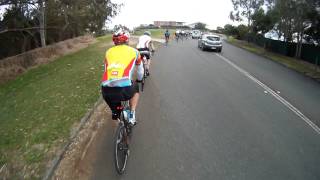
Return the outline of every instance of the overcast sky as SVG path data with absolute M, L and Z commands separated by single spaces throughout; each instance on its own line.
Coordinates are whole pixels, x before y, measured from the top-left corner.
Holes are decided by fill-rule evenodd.
M 112 2 L 119 3 L 123 3 L 124 5 L 121 9 L 119 15 L 112 19 L 112 23 L 108 22 L 107 26 L 112 27 L 117 24 L 122 24 L 127 26 L 131 28 L 138 26 L 141 24 L 153 24 L 153 21 L 180 21 L 188 23 L 201 22 L 206 23 L 210 29 L 214 29 L 218 26 L 223 26 L 228 23 L 233 24 L 237 24 L 239 23 L 232 22 L 229 18 L 229 14 L 232 9 L 232 5 L 231 0 L 195 0 L 191 1 L 183 0 L 112 0 Z M 2 18 L 1 13 L 2 15 L 4 7 L 2 6 L 0 9 L 0 18 Z
M 113 2 L 120 3 L 124 3 L 124 4 L 119 15 L 113 19 L 111 24 L 109 23 L 110 27 L 116 24 L 122 24 L 127 26 L 131 28 L 137 26 L 141 24 L 148 24 L 152 23 L 157 20 L 165 20 L 180 21 L 188 23 L 198 22 L 199 21 L 207 24 L 209 28 L 214 29 L 218 26 L 223 26 L 228 23 L 235 24 L 228 18 L 229 14 L 232 9 L 232 5 L 231 0 L 195 0 L 191 1 L 183 0 L 112 0 Z

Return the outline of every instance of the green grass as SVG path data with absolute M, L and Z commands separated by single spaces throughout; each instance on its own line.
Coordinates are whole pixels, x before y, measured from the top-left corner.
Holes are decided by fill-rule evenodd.
M 139 30 L 136 30 L 134 33 L 134 35 L 138 35 L 136 36 L 142 35 L 145 31 L 149 31 L 151 32 L 151 36 L 154 38 L 158 38 L 161 39 L 161 38 L 163 39 L 164 38 L 164 34 L 166 30 L 167 29 L 143 29 Z M 175 31 L 174 29 L 169 29 L 169 31 L 171 35 L 172 37 Z
M 99 88 L 100 81 L 103 70 L 103 61 L 105 51 L 111 39 L 110 36 L 97 38 L 98 42 L 89 46 L 89 47 L 72 54 L 62 57 L 50 63 L 31 70 L 15 79 L 0 86 L 0 168 L 5 164 L 9 167 L 13 168 L 13 174 L 21 172 L 22 166 L 27 166 L 31 168 L 35 167 L 36 174 L 43 173 L 50 150 L 56 146 L 63 144 L 69 136 L 70 132 L 71 126 L 79 121 L 83 116 L 93 105 L 100 95 Z M 29 178 L 35 178 L 38 176 L 32 176 Z
M 317 66 L 304 61 L 289 57 L 267 51 L 263 48 L 258 46 L 251 43 L 246 43 L 248 42 L 238 40 L 230 36 L 230 37 L 227 38 L 227 42 L 228 42 L 242 48 L 259 55 L 261 55 L 268 58 L 269 59 L 284 65 L 287 67 L 297 71 L 306 75 L 312 78 L 320 80 L 320 67 L 317 67 Z

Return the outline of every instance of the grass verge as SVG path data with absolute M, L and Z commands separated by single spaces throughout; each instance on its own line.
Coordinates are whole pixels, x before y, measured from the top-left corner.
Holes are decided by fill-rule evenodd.
M 304 61 L 274 53 L 267 51 L 263 48 L 258 46 L 251 43 L 248 43 L 244 41 L 238 40 L 230 36 L 227 38 L 227 42 L 247 50 L 254 53 L 268 58 L 269 59 L 279 63 L 289 68 L 304 74 L 310 77 L 319 81 L 320 81 L 320 67 Z
M 57 59 L 53 62 L 31 70 L 15 79 L 4 84 L 0 85 L 0 167 L 5 173 L 8 179 L 40 179 L 44 172 L 48 161 L 55 155 L 56 147 L 60 147 L 68 138 L 70 134 L 70 130 L 93 105 L 99 97 L 100 93 L 99 83 L 103 69 L 103 59 L 106 48 L 110 45 L 111 36 L 105 36 L 97 38 L 98 42 L 89 46 L 89 47 Z

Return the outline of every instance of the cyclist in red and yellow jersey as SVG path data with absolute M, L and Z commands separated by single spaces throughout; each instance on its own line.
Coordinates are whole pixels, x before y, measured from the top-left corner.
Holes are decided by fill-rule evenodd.
M 115 119 L 118 117 L 119 112 L 116 108 L 121 105 L 121 101 L 125 101 L 129 100 L 130 104 L 129 122 L 133 125 L 136 123 L 135 116 L 135 112 L 139 97 L 139 88 L 137 84 L 132 80 L 135 69 L 137 72 L 137 82 L 141 82 L 143 77 L 143 66 L 141 62 L 141 58 L 139 52 L 135 49 L 127 45 L 129 40 L 128 35 L 121 30 L 115 33 L 114 33 L 112 38 L 115 45 L 112 48 L 108 49 L 105 55 L 105 67 L 101 84 L 102 88 L 102 94 L 104 99 L 109 106 L 112 112 L 112 118 Z

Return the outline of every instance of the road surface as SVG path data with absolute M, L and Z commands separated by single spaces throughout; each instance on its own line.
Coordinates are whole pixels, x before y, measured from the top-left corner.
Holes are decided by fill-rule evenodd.
M 288 69 L 281 65 L 228 44 L 224 43 L 223 52 L 219 55 L 214 52 L 204 52 L 197 49 L 197 40 L 188 40 L 181 43 L 171 42 L 168 47 L 163 47 L 156 52 L 152 66 L 151 75 L 142 94 L 137 112 L 139 123 L 134 130 L 129 160 L 125 174 L 121 176 L 117 175 L 113 163 L 113 139 L 114 127 L 110 125 L 99 136 L 96 151 L 92 153 L 96 156 L 93 165 L 92 179 L 135 179 L 140 180 L 161 179 L 211 179 L 228 180 L 232 179 L 255 180 L 281 180 L 285 179 L 294 180 L 320 180 L 320 134 L 308 124 L 304 117 L 318 125 L 320 120 L 320 83 Z M 275 92 L 283 98 L 284 102 L 276 98 L 271 92 Z M 270 89 L 263 88 L 258 82 L 262 83 Z M 299 111 L 303 116 L 298 116 L 295 110 Z M 292 105 L 295 109 L 290 109 Z

